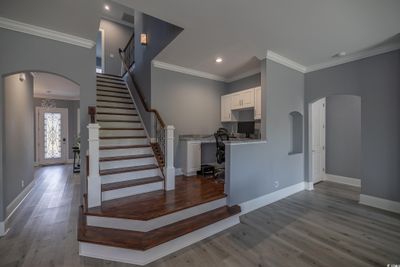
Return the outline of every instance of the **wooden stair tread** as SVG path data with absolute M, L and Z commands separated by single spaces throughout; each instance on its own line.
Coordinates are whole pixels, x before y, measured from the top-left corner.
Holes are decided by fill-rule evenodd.
M 105 140 L 122 139 L 144 139 L 148 137 L 146 136 L 109 136 L 105 137 L 99 137 L 100 139 Z
M 144 130 L 144 128 L 100 128 L 100 132 L 102 130 Z
M 138 120 L 125 120 L 109 119 L 97 119 L 98 122 L 125 122 L 136 123 L 140 123 L 140 121 Z
M 118 75 L 105 73 L 97 73 L 96 76 L 98 77 L 107 76 L 116 77 L 122 79 L 122 77 Z
M 127 99 L 131 99 L 130 96 L 115 96 L 111 95 L 97 94 L 97 96 L 110 97 L 116 98 Z
M 127 145 L 124 145 L 120 146 L 100 146 L 99 150 L 105 150 L 122 149 L 137 148 L 141 148 L 150 147 L 150 145 L 131 145 L 125 146 Z
M 168 191 L 160 190 L 142 194 L 130 196 L 112 200 L 103 201 L 101 207 L 95 207 L 88 209 L 87 215 L 121 218 L 146 221 L 176 212 L 182 210 L 203 204 L 220 199 L 225 198 L 223 183 L 217 183 L 213 180 L 205 179 L 199 176 L 189 177 L 177 176 L 175 190 Z
M 102 87 L 111 88 L 119 89 L 128 90 L 126 86 L 118 86 L 114 85 L 102 84 L 97 83 L 97 90 L 98 89 L 99 89 L 98 87 Z
M 127 160 L 133 159 L 150 158 L 155 156 L 151 154 L 140 154 L 138 155 L 121 156 L 109 157 L 104 157 L 100 158 L 100 162 L 116 161 Z
M 121 101 L 109 100 L 97 99 L 97 102 L 106 102 L 113 103 L 128 104 L 133 104 L 133 102 L 127 102 Z
M 124 87 L 125 83 L 126 82 L 121 81 L 106 80 L 108 81 L 101 80 L 98 80 L 97 78 L 97 84 L 101 83 L 105 83 L 119 85 L 123 85 Z
M 97 89 L 98 93 L 99 91 L 102 92 L 116 93 L 120 94 L 129 95 L 129 93 L 125 91 L 128 91 L 126 90 L 116 91 L 104 89 Z
M 154 164 L 150 164 L 149 165 L 145 165 L 130 167 L 126 167 L 109 169 L 101 170 L 100 173 L 99 171 L 100 175 L 109 175 L 122 173 L 131 172 L 141 171 L 154 169 L 158 169 L 158 166 Z
M 112 183 L 106 184 L 102 184 L 101 188 L 102 192 L 120 189 L 130 187 L 148 184 L 158 182 L 164 181 L 162 180 L 164 179 L 158 176 L 154 176 L 156 177 L 151 177 L 136 179 L 125 181 Z
M 124 248 L 144 251 L 192 232 L 232 216 L 240 213 L 241 209 L 238 205 L 231 207 L 226 206 L 198 215 L 194 216 L 184 220 L 147 232 L 142 232 L 122 230 L 88 226 L 84 225 L 84 219 L 80 219 L 78 234 L 78 240 L 82 242 L 86 242 L 104 245 Z M 82 210 L 80 217 L 83 217 Z
M 136 108 L 120 107 L 105 106 L 101 105 L 97 105 L 97 108 L 103 108 L 116 109 L 131 110 L 136 110 Z
M 100 76 L 97 76 L 96 79 L 97 81 L 104 80 L 111 80 L 115 81 L 124 82 L 124 80 L 120 78 L 116 77 L 108 77 L 102 76 L 104 77 Z
M 97 115 L 110 115 L 125 116 L 138 116 L 138 114 L 133 114 L 123 113 L 119 113 L 103 112 L 97 112 Z

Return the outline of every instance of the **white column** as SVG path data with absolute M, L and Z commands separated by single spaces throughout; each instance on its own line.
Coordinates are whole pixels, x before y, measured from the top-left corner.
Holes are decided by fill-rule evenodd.
M 97 124 L 89 124 L 87 128 L 88 128 L 89 132 L 89 140 L 88 138 L 89 144 L 89 175 L 87 179 L 88 187 L 88 208 L 99 206 L 101 205 L 101 181 L 99 171 L 99 130 L 100 126 Z
M 174 130 L 175 130 L 174 126 L 170 125 L 166 127 L 165 132 L 165 163 L 164 172 L 166 181 L 165 182 L 165 190 L 167 191 L 176 189 L 175 188 L 175 178 L 174 157 Z

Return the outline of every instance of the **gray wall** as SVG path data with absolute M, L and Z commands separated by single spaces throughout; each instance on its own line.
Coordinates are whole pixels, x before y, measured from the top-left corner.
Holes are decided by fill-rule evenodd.
M 137 33 L 134 38 L 135 46 L 135 50 L 134 54 L 135 58 L 135 63 L 134 74 L 136 82 L 142 92 L 148 107 L 152 107 L 151 102 L 151 92 L 152 88 L 151 81 L 151 61 L 183 30 L 176 26 L 166 22 L 142 13 L 138 11 L 135 11 L 135 32 Z M 132 91 L 132 93 L 143 119 L 146 129 L 151 133 L 151 115 L 143 110 L 144 108 L 139 100 L 139 98 L 135 91 Z M 148 44 L 144 46 L 140 44 L 140 33 L 146 33 L 148 36 Z M 129 88 L 133 88 L 132 82 L 128 79 Z
M 266 119 L 266 125 L 262 119 L 263 131 L 262 137 L 266 134 L 266 144 L 258 144 L 232 145 L 227 147 L 226 156 L 226 167 L 227 175 L 225 188 L 228 195 L 229 204 L 232 205 L 244 202 L 286 187 L 302 182 L 304 179 L 304 153 L 299 154 L 289 155 L 291 147 L 289 114 L 293 111 L 297 111 L 302 112 L 304 107 L 303 103 L 304 91 L 304 75 L 301 73 L 269 60 L 265 60 L 261 62 L 262 111 L 263 115 Z M 275 182 L 280 184 L 276 187 Z
M 126 45 L 133 33 L 133 28 L 128 27 L 108 20 L 102 19 L 100 23 L 100 28 L 104 30 L 104 39 L 105 73 L 110 74 L 121 75 L 121 60 L 119 54 L 119 48 L 123 49 Z M 110 57 L 112 53 L 113 57 Z
M 361 98 L 357 96 L 345 95 L 338 95 L 336 96 L 330 96 L 326 98 L 326 173 L 336 175 L 361 179 Z
M 33 179 L 34 147 L 34 140 L 33 136 L 34 132 L 33 121 L 34 121 L 33 106 L 33 77 L 28 73 L 26 73 L 26 80 L 21 82 L 19 79 L 19 74 L 11 75 L 4 78 L 4 134 L 3 138 L 4 144 L 4 151 L 7 151 L 4 161 L 4 167 L 3 171 L 4 179 L 3 183 L 4 207 L 7 207 L 23 189 L 21 182 L 23 180 L 26 187 Z
M 259 86 L 261 85 L 261 73 L 259 73 L 252 75 L 229 83 L 227 83 L 227 89 L 228 93 L 232 93 L 243 90 Z
M 212 134 L 221 126 L 220 111 L 221 103 L 220 96 L 226 93 L 226 84 L 224 83 L 180 73 L 152 67 L 152 71 L 151 75 L 152 79 L 152 106 L 158 110 L 161 114 L 166 123 L 175 126 L 175 167 L 182 168 L 182 145 L 178 142 L 180 134 Z M 204 153 L 208 155 L 213 153 Z
M 77 130 L 77 112 L 79 108 L 79 100 L 54 100 L 57 108 L 67 108 L 68 110 L 68 159 L 73 159 L 73 153 L 72 148 L 76 143 L 78 135 Z M 35 98 L 33 99 L 34 107 L 34 113 L 36 108 L 37 107 L 41 107 L 42 102 L 43 98 Z M 34 139 L 36 145 L 36 136 L 36 131 L 34 131 L 34 135 L 35 137 Z M 36 146 L 35 144 L 35 161 L 37 161 L 36 154 Z M 36 129 L 36 121 L 34 121 L 34 129 Z
M 305 74 L 305 101 L 307 105 L 323 97 L 334 95 L 354 95 L 361 96 L 361 137 L 362 141 L 361 174 L 361 193 L 400 202 L 399 190 L 400 186 L 400 139 L 400 50 L 352 62 Z M 305 165 L 305 175 L 309 180 L 308 143 L 308 130 L 306 126 L 305 143 L 306 156 Z M 308 125 L 308 109 L 305 108 L 305 125 Z
M 72 80 L 80 85 L 81 129 L 82 151 L 87 151 L 87 131 L 86 127 L 88 123 L 87 107 L 91 105 L 96 105 L 95 68 L 95 48 L 88 49 L 38 37 L 2 29 L 0 29 L 0 77 L 3 79 L 6 75 L 23 71 L 43 71 L 58 74 Z M 4 220 L 4 201 L 2 201 L 4 194 L 4 168 L 6 157 L 10 156 L 10 152 L 5 150 L 4 130 L 0 130 L 0 157 L 0 186 L 1 190 L 0 207 L 0 221 Z M 4 102 L 4 97 L 3 82 L 0 82 L 0 129 L 4 129 L 4 116 L 3 112 Z M 82 179 L 81 187 L 86 188 L 85 179 Z M 85 170 L 85 161 L 81 169 Z M 83 171 L 81 178 L 85 177 Z M 95 34 L 93 40 L 95 42 Z

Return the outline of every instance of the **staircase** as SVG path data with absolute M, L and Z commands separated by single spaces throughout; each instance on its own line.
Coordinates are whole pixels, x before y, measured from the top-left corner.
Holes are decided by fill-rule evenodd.
M 227 197 L 224 192 L 224 185 L 199 177 L 175 177 L 173 166 L 173 142 L 168 141 L 173 135 L 173 127 L 163 125 L 161 131 L 166 132 L 155 139 L 161 142 L 151 143 L 135 104 L 125 83 L 121 78 L 113 75 L 99 74 L 97 78 L 97 109 L 89 108 L 92 122 L 89 127 L 88 193 L 84 195 L 84 204 L 81 206 L 78 227 L 79 255 L 140 265 L 144 265 L 226 229 L 239 223 L 240 206 L 227 206 Z M 147 107 L 146 110 L 154 111 L 160 119 L 158 112 Z
M 99 140 L 100 139 L 99 155 L 102 198 L 103 201 L 164 189 L 164 178 L 141 120 L 124 81 L 119 77 L 104 75 L 97 75 L 97 121 L 100 126 Z

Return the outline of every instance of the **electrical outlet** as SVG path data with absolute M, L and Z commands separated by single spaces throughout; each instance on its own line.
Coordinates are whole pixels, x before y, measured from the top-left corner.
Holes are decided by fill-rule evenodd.
M 24 185 L 24 180 L 21 180 L 21 186 L 23 189 Z
M 274 181 L 274 186 L 275 188 L 279 187 L 279 181 Z

